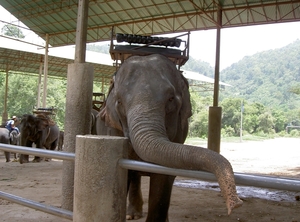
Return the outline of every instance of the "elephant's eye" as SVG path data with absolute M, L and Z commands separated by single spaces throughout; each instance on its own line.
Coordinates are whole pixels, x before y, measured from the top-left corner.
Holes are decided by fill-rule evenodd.
M 171 103 L 174 99 L 174 97 L 170 97 L 169 100 Z

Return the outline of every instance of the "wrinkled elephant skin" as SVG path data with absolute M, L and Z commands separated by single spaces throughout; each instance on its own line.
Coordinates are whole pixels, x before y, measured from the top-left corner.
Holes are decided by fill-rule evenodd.
M 100 115 L 106 126 L 110 127 L 123 131 L 124 136 L 128 137 L 132 145 L 132 150 L 129 151 L 129 158 L 134 159 L 140 159 L 144 161 L 174 168 L 193 170 L 203 170 L 211 172 L 215 174 L 218 180 L 222 194 L 225 199 L 229 215 L 232 209 L 241 206 L 243 202 L 237 197 L 233 171 L 231 165 L 224 157 L 217 153 L 207 149 L 194 146 L 183 145 L 188 131 L 188 119 L 191 115 L 191 109 L 190 98 L 187 81 L 177 69 L 175 65 L 167 58 L 161 55 L 151 55 L 149 56 L 132 56 L 125 61 L 115 75 L 114 85 L 111 89 L 107 98 L 105 106 L 100 111 Z M 150 179 L 150 189 L 147 222 L 168 221 L 168 212 L 172 187 L 175 177 L 149 173 Z M 136 219 L 142 216 L 142 198 L 140 188 L 140 174 L 134 171 L 129 171 L 129 205 L 127 209 L 127 219 Z
M 45 148 L 49 150 L 55 150 L 58 144 L 59 134 L 60 132 L 58 127 L 49 117 L 42 115 L 36 115 L 36 116 L 29 114 L 25 114 L 22 118 L 20 125 L 20 133 L 21 131 L 20 144 L 21 146 L 32 147 L 33 143 L 35 143 L 37 148 L 41 149 Z M 21 154 L 20 157 L 20 164 L 29 162 L 29 155 L 25 155 Z M 40 162 L 40 157 L 36 156 L 32 162 Z

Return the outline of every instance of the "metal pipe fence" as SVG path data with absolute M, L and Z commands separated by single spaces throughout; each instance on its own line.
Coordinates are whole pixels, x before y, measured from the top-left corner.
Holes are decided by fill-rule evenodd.
M 22 146 L 18 146 L 7 144 L 0 143 L 0 150 L 2 150 L 8 152 L 20 153 L 22 154 L 39 156 L 51 158 L 56 159 L 71 161 L 75 161 L 75 155 L 74 153 L 70 153 L 59 151 L 53 151 L 41 149 L 35 149 L 27 147 Z
M 125 159 L 119 159 L 119 165 L 124 168 L 129 169 L 162 174 L 185 177 L 194 178 L 207 181 L 211 181 L 216 182 L 217 180 L 214 174 L 208 172 L 177 169 L 170 168 L 149 163 L 144 162 Z M 300 181 L 295 179 L 285 178 L 281 178 L 266 176 L 254 175 L 238 173 L 234 173 L 235 182 L 240 185 L 267 188 L 282 190 L 293 191 L 300 192 Z
M 178 176 L 194 178 L 202 180 L 211 181 L 216 181 L 216 177 L 212 174 L 207 172 L 176 169 L 166 167 L 148 163 L 137 161 L 125 159 L 119 159 L 118 163 L 120 167 L 127 169 L 149 172 Z M 264 176 L 235 173 L 235 180 L 237 184 L 241 185 L 267 188 L 300 192 L 300 181 L 298 180 L 286 178 L 280 178 Z M 43 204 L 30 200 L 20 197 L 16 196 L 0 191 L 0 198 L 19 204 L 54 215 L 64 218 L 72 220 L 73 216 L 73 212 L 59 208 Z M 36 155 L 56 159 L 71 161 L 75 161 L 75 154 L 59 151 L 52 151 L 40 149 L 36 149 L 20 146 L 16 146 L 5 144 L 0 143 L 0 150 L 25 154 L 30 155 Z
M 41 211 L 47 213 L 64 218 L 72 220 L 73 216 L 73 212 L 59 208 L 49 205 L 44 204 L 17 196 L 7 193 L 0 191 L 0 198 L 25 206 Z M 7 144 L 0 143 L 0 150 L 2 150 L 8 152 L 12 152 L 30 155 L 36 155 L 50 158 L 63 160 L 74 161 L 75 159 L 75 155 L 74 153 L 70 153 L 58 151 L 52 151 L 41 149 L 35 149 L 27 147 L 22 146 L 18 146 Z

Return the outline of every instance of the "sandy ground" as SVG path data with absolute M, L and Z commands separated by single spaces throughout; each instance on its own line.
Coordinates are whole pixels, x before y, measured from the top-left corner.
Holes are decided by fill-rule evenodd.
M 300 201 L 295 200 L 299 197 L 300 192 L 292 192 L 241 186 L 237 186 L 238 193 L 244 202 L 242 207 L 234 210 L 232 214 L 228 216 L 225 204 L 222 198 L 217 184 L 186 178 L 178 177 L 174 185 L 169 213 L 170 222 L 213 221 L 273 221 L 300 222 Z M 294 178 L 300 180 L 300 139 L 290 138 L 277 138 L 277 139 L 255 142 L 229 143 L 222 143 L 221 148 L 221 154 L 225 156 L 231 163 L 235 172 L 258 174 Z M 2 191 L 50 205 L 60 207 L 61 199 L 62 162 L 53 160 L 51 162 L 31 163 L 21 165 L 16 162 L 5 163 L 5 158 L 0 150 L 0 190 Z M 64 219 L 0 199 L 0 221 L 11 222 L 65 222 L 70 220 Z M 145 217 L 147 213 L 148 191 L 148 177 L 143 178 L 144 212 L 145 216 L 136 222 L 145 221 Z

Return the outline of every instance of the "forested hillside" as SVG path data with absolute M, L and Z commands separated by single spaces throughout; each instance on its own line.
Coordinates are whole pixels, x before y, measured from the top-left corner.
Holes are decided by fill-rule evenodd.
M 250 56 L 245 57 L 240 61 L 232 65 L 221 72 L 220 77 L 221 81 L 231 84 L 234 87 L 230 87 L 222 94 L 221 99 L 230 96 L 239 97 L 251 102 L 256 102 L 272 108 L 279 108 L 285 111 L 300 108 L 300 96 L 290 91 L 295 88 L 300 88 L 300 40 L 298 40 L 293 43 L 282 48 L 273 50 L 266 51 Z
M 290 126 L 292 131 L 293 126 L 300 126 L 300 39 L 283 48 L 266 51 L 250 56 L 245 57 L 240 61 L 221 71 L 220 76 L 220 80 L 233 86 L 220 91 L 220 105 L 222 108 L 222 135 L 232 136 L 238 136 L 240 132 L 241 122 L 241 109 L 243 113 L 243 134 L 257 134 L 261 135 L 277 133 L 285 133 L 286 126 Z M 191 119 L 190 128 L 190 136 L 207 136 L 207 107 L 212 104 L 212 99 L 208 93 L 200 92 L 199 94 L 192 92 L 193 112 L 195 113 Z M 213 78 L 214 69 L 208 64 L 202 61 L 191 58 L 183 68 L 187 70 L 195 71 Z M 293 135 L 300 135 L 298 131 L 294 128 Z M 195 91 L 198 90 L 193 87 L 190 87 Z

